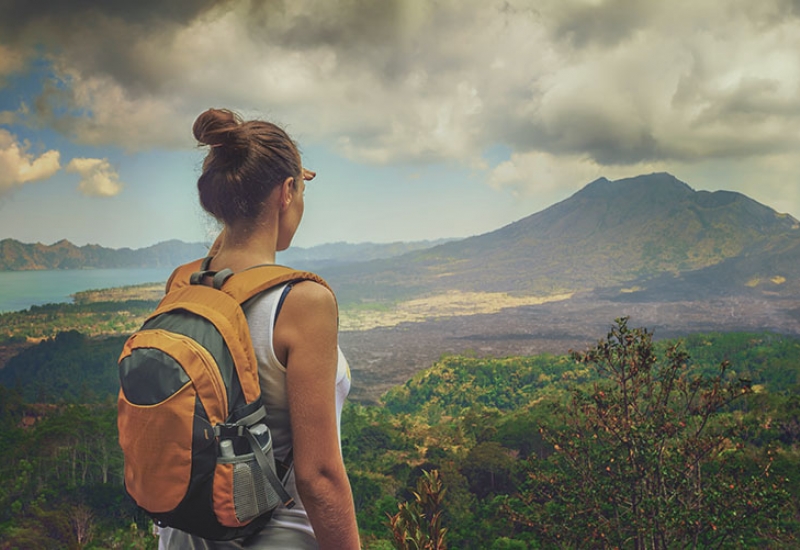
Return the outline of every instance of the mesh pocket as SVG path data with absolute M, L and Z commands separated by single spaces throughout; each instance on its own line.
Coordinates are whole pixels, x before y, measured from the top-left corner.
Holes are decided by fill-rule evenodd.
M 236 516 L 240 522 L 246 522 L 266 512 L 273 510 L 281 501 L 253 456 L 249 455 L 251 460 L 234 464 L 233 479 L 233 497 Z M 266 458 L 270 464 L 274 463 L 271 448 Z
M 221 443 L 220 450 L 227 443 L 226 454 L 218 457 L 214 485 L 214 499 L 215 511 L 221 524 L 231 526 L 240 526 L 275 509 L 282 502 L 279 495 L 260 466 L 254 452 L 233 455 L 232 447 L 239 447 L 238 443 L 246 444 L 250 449 L 250 443 L 245 441 L 235 442 L 228 440 Z M 259 432 L 256 428 L 253 434 L 264 455 L 268 467 L 275 473 L 275 465 L 271 437 L 268 429 L 264 426 Z

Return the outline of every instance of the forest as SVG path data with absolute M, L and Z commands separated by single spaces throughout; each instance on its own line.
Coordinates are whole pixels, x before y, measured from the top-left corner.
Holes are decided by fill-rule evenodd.
M 342 416 L 342 445 L 355 499 L 364 548 L 376 550 L 402 549 L 679 548 L 797 548 L 800 536 L 800 339 L 769 333 L 697 333 L 680 340 L 655 341 L 647 328 L 631 327 L 623 317 L 593 347 L 565 355 L 495 358 L 445 356 L 404 384 L 387 391 L 379 405 L 347 404 Z M 116 360 L 121 338 L 91 338 L 76 331 L 63 332 L 21 352 L 0 371 L 0 491 L 0 548 L 157 548 L 151 522 L 124 496 L 121 477 L 122 461 L 116 435 Z

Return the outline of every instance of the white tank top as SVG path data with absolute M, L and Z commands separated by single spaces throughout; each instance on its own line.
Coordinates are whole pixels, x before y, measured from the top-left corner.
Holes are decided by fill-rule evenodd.
M 292 437 L 286 388 L 286 367 L 281 364 L 275 353 L 273 345 L 273 331 L 281 300 L 287 285 L 281 285 L 264 293 L 248 303 L 245 309 L 258 364 L 262 397 L 267 413 L 267 424 L 270 428 L 273 441 L 274 456 L 279 460 L 283 460 L 291 448 Z M 313 535 L 313 531 L 301 500 L 297 492 L 293 469 L 286 483 L 286 488 L 297 504 L 291 509 L 279 506 L 265 529 L 268 530 L 273 527 L 293 528 Z M 341 436 L 340 423 L 342 408 L 351 386 L 349 365 L 339 348 L 336 381 L 336 402 L 337 428 Z

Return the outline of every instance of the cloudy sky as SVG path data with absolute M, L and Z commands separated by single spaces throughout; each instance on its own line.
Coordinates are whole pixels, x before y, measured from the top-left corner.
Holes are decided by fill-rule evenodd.
M 141 247 L 172 238 L 207 241 L 216 229 L 198 207 L 194 187 L 203 153 L 191 139 L 193 118 L 208 107 L 225 107 L 282 124 L 302 147 L 305 165 L 319 172 L 307 193 L 306 220 L 294 243 L 304 247 L 331 241 L 382 242 L 468 236 L 495 229 L 560 201 L 598 177 L 618 178 L 659 171 L 670 172 L 696 189 L 737 191 L 800 219 L 800 0 L 785 0 L 373 0 L 136 0 L 0 0 L 0 237 L 47 244 L 66 238 L 77 244 Z

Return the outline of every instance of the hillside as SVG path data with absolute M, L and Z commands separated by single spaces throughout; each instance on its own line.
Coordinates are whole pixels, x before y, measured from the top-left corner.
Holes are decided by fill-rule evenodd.
M 671 524 L 708 526 L 707 534 L 735 526 L 742 531 L 729 548 L 797 548 L 800 455 L 798 451 L 800 403 L 796 397 L 800 340 L 763 332 L 730 334 L 696 334 L 682 345 L 691 358 L 680 368 L 688 380 L 701 373 L 707 381 L 697 392 L 683 393 L 681 382 L 667 384 L 661 374 L 669 371 L 664 352 L 673 342 L 658 342 L 654 347 L 656 377 L 643 374 L 651 369 L 636 369 L 638 380 L 647 375 L 656 390 L 627 393 L 628 408 L 636 415 L 646 406 L 647 422 L 629 423 L 618 431 L 584 427 L 583 418 L 595 418 L 601 404 L 613 429 L 621 426 L 619 386 L 596 366 L 563 354 L 490 359 L 447 355 L 388 392 L 375 407 L 349 398 L 342 412 L 341 444 L 365 549 L 391 548 L 387 517 L 397 513 L 399 502 L 412 500 L 417 478 L 425 471 L 437 470 L 446 490 L 443 505 L 448 547 L 463 549 L 559 548 L 567 545 L 545 540 L 545 531 L 563 534 L 565 521 L 572 521 L 571 530 L 596 538 L 595 533 L 584 528 L 586 513 L 573 513 L 583 501 L 559 496 L 590 479 L 592 496 L 603 490 L 603 504 L 630 493 L 631 470 L 622 470 L 634 441 L 639 472 L 678 479 L 668 490 L 685 489 L 686 460 L 695 467 L 699 450 L 705 486 L 703 504 L 709 519 L 691 510 L 690 521 Z M 0 477 L 11 481 L 0 493 L 0 538 L 8 548 L 74 548 L 75 525 L 91 527 L 93 538 L 86 548 L 155 548 L 152 526 L 123 494 L 123 459 L 118 442 L 116 403 L 119 384 L 113 365 L 123 339 L 96 340 L 71 331 L 22 351 L 0 374 L 0 442 L 4 443 Z M 731 361 L 730 382 L 748 380 L 754 392 L 711 416 L 700 416 L 709 394 L 729 385 L 723 379 L 717 387 L 713 378 L 722 360 Z M 532 493 L 538 498 L 532 504 L 556 502 L 543 513 L 527 510 L 523 527 L 510 521 L 510 507 Z M 576 475 L 561 458 L 577 442 L 587 442 L 573 463 L 591 466 Z M 685 512 L 692 498 L 683 498 L 660 508 L 672 518 Z M 702 406 L 664 408 L 665 400 L 641 397 L 668 394 L 679 406 L 688 398 Z M 662 454 L 649 451 L 667 440 L 670 446 L 663 455 L 687 459 L 653 463 Z M 569 548 L 592 548 L 584 539 Z M 756 515 L 763 520 L 757 529 L 750 523 Z M 694 484 L 687 487 L 691 497 L 699 492 Z
M 761 288 L 784 295 L 800 291 L 800 223 L 791 216 L 779 213 L 739 193 L 696 191 L 667 173 L 660 173 L 613 181 L 602 178 L 592 182 L 571 197 L 540 212 L 489 233 L 391 259 L 335 268 L 324 273 L 340 292 L 342 300 L 396 300 L 453 290 L 550 295 L 612 287 L 645 289 L 648 280 L 656 280 L 663 292 L 666 279 L 682 277 L 690 281 L 725 275 L 713 285 L 717 292 L 732 293 L 747 292 L 767 281 L 779 281 Z
M 48 246 L 40 243 L 28 244 L 12 239 L 2 239 L 0 243 L 0 271 L 111 268 L 145 268 L 172 267 L 203 256 L 207 253 L 208 245 L 201 243 L 187 243 L 176 240 L 167 241 L 151 246 L 135 250 L 129 248 L 113 249 L 95 245 L 76 246 L 65 239 Z M 312 271 L 316 271 L 328 266 L 389 258 L 410 252 L 422 250 L 450 241 L 448 238 L 432 241 L 399 242 L 387 243 L 329 243 L 308 248 L 294 247 L 277 255 L 278 263 Z
M 40 243 L 28 244 L 11 239 L 2 239 L 0 243 L 0 271 L 49 270 L 68 269 L 113 268 L 145 268 L 168 267 L 189 261 L 205 254 L 207 247 L 200 243 L 186 243 L 175 240 L 166 241 L 149 247 L 133 250 L 129 248 L 113 249 L 92 244 L 78 247 L 67 240 L 62 240 L 49 246 Z
M 277 253 L 276 262 L 280 264 L 313 271 L 318 271 L 329 266 L 351 263 L 365 262 L 389 258 L 402 255 L 410 252 L 422 250 L 453 240 L 451 239 L 439 239 L 431 241 L 425 241 L 382 243 L 350 243 L 342 242 L 328 243 L 307 248 L 293 246 L 286 250 Z

